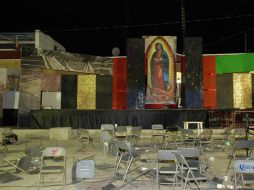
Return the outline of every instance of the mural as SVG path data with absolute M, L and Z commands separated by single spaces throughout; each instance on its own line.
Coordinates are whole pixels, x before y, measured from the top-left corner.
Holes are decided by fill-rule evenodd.
M 176 45 L 176 37 L 167 36 L 163 37 L 159 36 L 150 36 L 145 38 L 145 55 L 146 59 L 147 77 L 146 104 L 171 104 L 175 103 L 174 97 L 175 91 L 175 67 Z

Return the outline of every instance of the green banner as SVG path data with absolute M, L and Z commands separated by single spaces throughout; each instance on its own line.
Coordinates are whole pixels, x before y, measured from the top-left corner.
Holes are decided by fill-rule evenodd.
M 244 54 L 226 55 L 222 55 L 216 56 L 216 72 L 217 74 L 228 73 L 235 73 L 240 72 L 242 73 L 247 72 L 254 71 L 254 53 L 246 53 Z

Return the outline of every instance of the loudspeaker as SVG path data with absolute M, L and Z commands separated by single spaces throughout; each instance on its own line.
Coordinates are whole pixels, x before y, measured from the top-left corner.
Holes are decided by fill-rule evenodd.
M 83 179 L 89 178 L 93 178 L 95 175 L 95 161 L 93 160 L 80 160 L 75 162 L 74 163 L 72 169 L 72 181 L 73 183 L 77 183 L 79 181 Z

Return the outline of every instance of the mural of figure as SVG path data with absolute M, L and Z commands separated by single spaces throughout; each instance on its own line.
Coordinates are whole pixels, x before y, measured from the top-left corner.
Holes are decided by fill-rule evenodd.
M 169 91 L 170 87 L 169 72 L 169 58 L 167 53 L 163 48 L 162 44 L 158 42 L 158 43 L 155 44 L 155 50 L 156 50 L 153 54 L 151 58 L 150 64 L 151 72 L 151 78 L 152 88 L 154 93 L 161 93 L 161 91 Z

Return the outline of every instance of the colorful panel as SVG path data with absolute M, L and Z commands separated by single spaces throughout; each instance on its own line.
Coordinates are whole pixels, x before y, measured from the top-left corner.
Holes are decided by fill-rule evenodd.
M 221 75 L 217 75 L 216 84 L 217 89 L 216 89 L 217 107 L 217 108 L 221 109 L 228 108 L 230 109 L 233 108 L 233 78 L 232 74 L 219 74 Z
M 76 109 L 77 107 L 77 75 L 62 75 L 61 80 L 61 108 L 64 109 Z
M 215 108 L 217 107 L 216 102 L 216 70 L 215 65 L 216 57 L 214 56 L 203 56 L 203 76 L 204 102 L 204 108 Z
M 114 58 L 113 60 L 114 64 L 113 85 L 112 106 L 112 109 L 126 109 L 127 105 L 127 61 L 126 57 L 123 58 Z
M 216 98 L 216 90 L 213 90 L 212 89 L 204 91 L 204 108 L 210 108 L 208 109 L 215 108 L 217 107 Z
M 144 105 L 144 100 L 139 101 L 138 98 L 139 94 L 145 94 L 146 85 L 145 68 L 145 58 L 144 54 L 145 44 L 144 39 L 136 38 L 132 38 L 127 40 L 127 58 L 128 56 L 127 63 L 127 74 L 128 72 L 127 79 L 127 86 L 128 84 L 127 96 L 128 100 L 127 101 L 127 105 L 128 109 L 143 109 Z M 140 107 L 136 106 L 138 105 L 142 105 Z
M 51 73 L 46 73 L 44 72 L 42 76 L 42 83 L 41 90 L 44 91 L 55 92 L 59 91 L 60 93 L 61 89 L 61 75 L 53 72 Z
M 145 38 L 145 53 L 147 69 L 147 83 L 146 100 L 146 104 L 174 104 L 175 102 L 174 98 L 175 94 L 174 95 L 175 89 L 175 70 L 176 62 L 175 64 L 176 56 L 176 36 L 149 36 Z
M 252 81 L 251 85 L 252 83 L 252 108 L 254 108 L 254 74 L 251 75 Z
M 96 78 L 96 109 L 112 109 L 112 76 L 110 75 L 97 75 Z
M 78 87 L 77 92 L 78 90 L 77 97 L 77 109 L 96 109 L 96 75 L 78 75 Z
M 187 108 L 198 109 L 203 108 L 203 72 L 202 66 L 203 68 L 202 61 L 202 38 L 196 37 L 192 37 L 188 38 L 184 38 L 184 49 L 186 61 L 186 73 L 184 74 L 185 78 L 185 107 Z
M 251 78 L 251 74 L 247 73 L 236 73 L 238 74 L 233 74 L 233 92 L 234 104 L 234 108 L 239 108 L 243 109 L 248 108 L 252 108 L 252 87 Z
M 254 53 L 247 53 L 243 54 L 227 55 L 224 55 L 216 56 L 216 72 L 217 74 L 222 73 L 230 73 L 243 72 L 247 72 L 254 71 Z
M 0 59 L 0 68 L 16 69 L 20 69 L 21 67 L 21 60 L 19 59 Z

